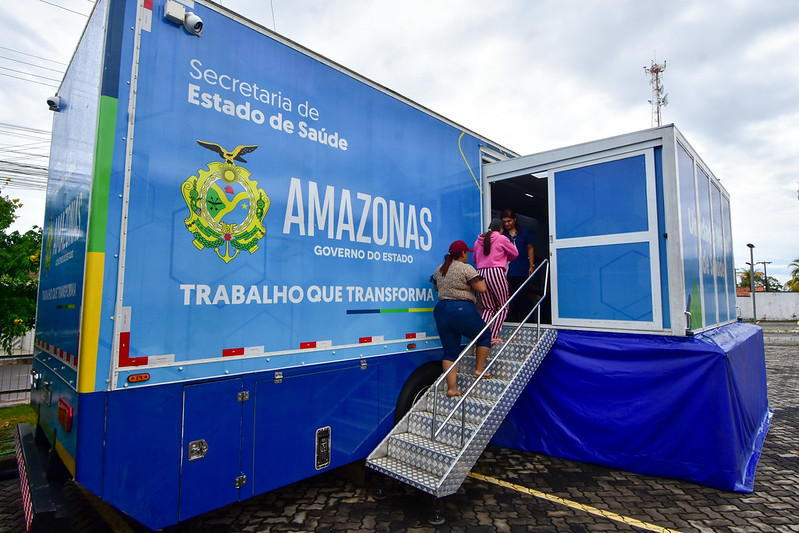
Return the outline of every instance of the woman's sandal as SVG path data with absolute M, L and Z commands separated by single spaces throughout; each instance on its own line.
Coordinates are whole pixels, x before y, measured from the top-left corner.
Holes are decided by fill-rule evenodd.
M 485 379 L 489 379 L 491 378 L 491 374 L 489 373 L 487 373 L 481 378 Z M 483 373 L 479 371 L 475 371 L 474 375 L 476 376 L 474 377 L 478 377 Z

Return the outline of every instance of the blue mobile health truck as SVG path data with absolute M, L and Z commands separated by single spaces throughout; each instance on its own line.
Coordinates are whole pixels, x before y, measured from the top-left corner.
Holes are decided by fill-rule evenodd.
M 367 457 L 418 393 L 440 373 L 441 350 L 432 313 L 437 297 L 429 278 L 454 240 L 472 241 L 502 209 L 511 207 L 536 235 L 536 260 L 549 259 L 553 268 L 542 322 L 561 331 L 556 343 L 494 439 L 497 444 L 694 481 L 731 490 L 749 490 L 768 421 L 762 335 L 758 327 L 737 322 L 728 194 L 676 128 L 669 126 L 523 157 L 285 38 L 206 0 L 98 0 L 51 108 L 54 114 L 37 317 L 31 400 L 39 416 L 35 427 L 18 427 L 18 455 L 28 526 L 37 525 L 37 474 L 69 478 L 153 530 Z M 690 435 L 691 449 L 677 444 Z

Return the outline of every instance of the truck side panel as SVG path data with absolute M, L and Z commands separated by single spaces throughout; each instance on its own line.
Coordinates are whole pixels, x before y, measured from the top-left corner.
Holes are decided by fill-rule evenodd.
M 108 2 L 100 2 L 96 7 L 58 92 L 62 105 L 54 115 L 42 253 L 44 259 L 40 273 L 34 370 L 42 376 L 36 382 L 32 402 L 39 408 L 39 424 L 71 473 L 75 471 L 76 430 L 72 427 L 71 419 L 78 420 L 79 343 L 83 304 L 89 206 L 93 190 L 95 144 L 98 133 L 98 112 L 102 55 L 96 52 L 104 47 Z
M 131 166 L 127 184 L 120 256 L 123 294 L 116 294 L 114 346 L 118 353 L 112 388 L 124 386 L 128 377 L 147 367 L 148 381 L 139 386 L 371 356 L 403 351 L 408 336 L 426 339 L 436 335 L 431 313 L 435 298 L 429 278 L 451 240 L 473 237 L 480 229 L 479 141 L 446 123 L 261 31 L 196 3 L 195 12 L 205 20 L 200 39 L 161 18 L 156 5 L 150 31 L 142 31 L 138 68 Z M 420 347 L 437 347 L 437 341 L 420 340 Z

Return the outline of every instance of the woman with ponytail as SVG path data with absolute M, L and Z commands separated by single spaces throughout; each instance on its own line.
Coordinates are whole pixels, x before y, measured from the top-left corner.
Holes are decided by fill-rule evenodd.
M 485 283 L 474 267 L 468 264 L 468 254 L 471 250 L 464 241 L 460 240 L 452 243 L 442 265 L 438 267 L 432 277 L 435 289 L 439 294 L 439 301 L 434 308 L 434 317 L 444 352 L 442 364 L 444 372 L 449 369 L 461 351 L 461 337 L 472 339 L 486 326 L 477 309 L 475 292 L 483 294 L 486 290 Z M 482 374 L 490 349 L 490 331 L 486 330 L 477 340 L 475 349 L 476 365 L 476 375 Z M 462 392 L 457 389 L 457 368 L 446 376 L 448 397 L 460 396 Z
M 483 310 L 482 318 L 487 323 L 495 314 L 500 313 L 491 328 L 492 343 L 503 342 L 499 335 L 508 311 L 508 307 L 503 308 L 509 297 L 509 288 L 506 275 L 508 263 L 518 256 L 518 251 L 512 242 L 504 235 L 500 233 L 503 228 L 503 223 L 501 219 L 492 219 L 487 232 L 479 236 L 474 245 L 475 252 L 474 257 L 478 272 L 483 278 L 487 287 L 487 291 L 481 295 Z

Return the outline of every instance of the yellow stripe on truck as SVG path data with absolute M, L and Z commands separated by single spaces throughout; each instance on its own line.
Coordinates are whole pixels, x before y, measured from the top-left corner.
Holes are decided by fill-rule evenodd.
M 73 457 L 69 453 L 60 441 L 56 438 L 54 445 L 54 447 L 59 457 L 64 465 L 68 470 L 74 478 L 76 472 L 75 461 Z
M 86 263 L 81 323 L 77 388 L 79 393 L 94 392 L 95 386 L 97 363 L 97 353 L 99 333 L 103 284 L 104 252 L 87 252 Z

